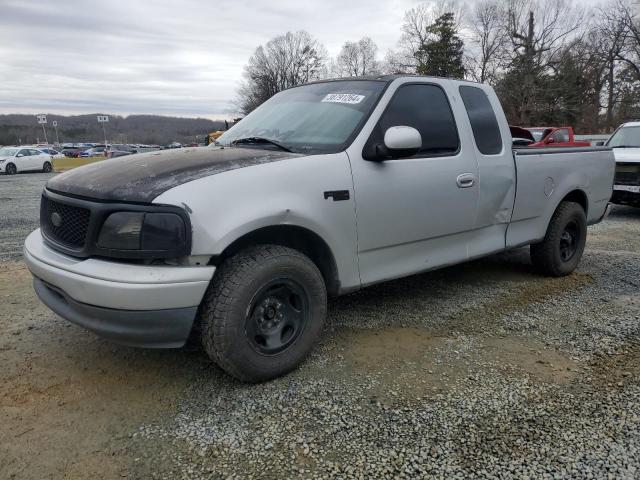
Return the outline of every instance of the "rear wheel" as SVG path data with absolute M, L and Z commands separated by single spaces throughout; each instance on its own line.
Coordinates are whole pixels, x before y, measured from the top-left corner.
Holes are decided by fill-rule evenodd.
M 8 175 L 13 175 L 17 173 L 17 169 L 15 165 L 16 164 L 10 163 L 6 166 L 5 171 L 5 173 Z
M 587 227 L 585 212 L 581 205 L 573 202 L 562 202 L 557 209 L 552 218 L 543 242 L 529 246 L 532 263 L 544 274 L 552 276 L 563 276 L 572 273 L 580 261 L 585 247 Z
M 51 162 L 47 161 L 45 162 L 44 162 L 42 171 L 45 173 L 51 172 L 52 170 L 52 166 Z
M 307 356 L 318 341 L 326 313 L 327 294 L 323 278 L 317 267 L 308 257 L 293 249 L 275 245 L 264 245 L 249 248 L 224 261 L 218 270 L 200 308 L 201 332 L 204 349 L 219 366 L 234 377 L 246 382 L 259 382 L 283 375 L 298 366 Z

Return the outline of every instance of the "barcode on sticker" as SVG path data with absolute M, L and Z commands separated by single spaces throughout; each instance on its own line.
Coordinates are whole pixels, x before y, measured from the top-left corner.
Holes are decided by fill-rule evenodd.
M 364 95 L 355 94 L 339 93 L 331 93 L 333 94 L 328 94 L 323 98 L 322 102 L 338 103 L 353 104 L 357 104 L 361 102 L 365 97 Z

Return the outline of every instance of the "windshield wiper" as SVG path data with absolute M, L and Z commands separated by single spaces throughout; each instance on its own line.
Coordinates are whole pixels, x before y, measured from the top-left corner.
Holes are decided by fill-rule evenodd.
M 269 144 L 274 145 L 282 150 L 289 152 L 294 152 L 291 148 L 285 145 L 274 140 L 262 137 L 247 137 L 239 139 L 230 142 L 231 145 L 256 144 Z
M 626 145 L 617 145 L 610 148 L 640 148 L 640 146 Z

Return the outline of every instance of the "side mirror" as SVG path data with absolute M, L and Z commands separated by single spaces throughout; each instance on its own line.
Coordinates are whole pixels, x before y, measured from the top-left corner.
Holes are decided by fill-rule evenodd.
M 595 144 L 595 146 L 604 146 L 605 142 L 603 141 L 597 141 Z
M 420 132 L 413 127 L 405 126 L 396 126 L 388 128 L 384 135 L 384 146 L 388 152 L 388 155 L 394 158 L 399 158 L 411 156 L 418 152 L 422 146 L 422 140 Z
M 15 156 L 18 158 L 25 156 L 24 155 L 20 153 Z
M 545 143 L 549 144 L 554 143 L 555 143 L 555 141 L 554 137 L 549 137 L 546 141 Z

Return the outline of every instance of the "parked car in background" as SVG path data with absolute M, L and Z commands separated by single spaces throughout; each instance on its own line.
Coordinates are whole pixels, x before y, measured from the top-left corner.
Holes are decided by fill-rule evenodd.
M 606 217 L 616 165 L 610 148 L 512 149 L 512 136 L 496 94 L 488 85 L 433 77 L 391 76 L 374 79 L 320 81 L 279 92 L 218 139 L 219 146 L 147 153 L 93 164 L 49 179 L 42 196 L 41 227 L 27 237 L 23 256 L 34 277 L 34 287 L 41 300 L 59 315 L 113 340 L 133 346 L 181 347 L 194 331 L 211 358 L 230 374 L 244 381 L 263 381 L 291 371 L 309 354 L 323 330 L 328 295 L 345 294 L 373 284 L 466 261 L 529 244 L 532 263 L 541 273 L 556 277 L 570 274 L 578 265 L 586 243 L 587 227 Z
M 48 147 L 38 147 L 38 150 L 42 151 L 44 153 L 49 155 L 54 159 L 65 158 L 65 155 L 61 152 L 55 149 Z
M 612 135 L 605 145 L 612 148 L 616 161 L 616 169 L 613 193 L 611 200 L 613 203 L 622 204 L 640 207 L 640 122 L 630 122 L 621 125 Z
M 62 152 L 66 157 L 73 158 L 80 158 L 80 157 L 82 153 L 83 152 L 89 148 L 90 147 L 82 146 L 71 146 L 69 147 L 64 147 L 62 151 Z
M 0 172 L 9 175 L 27 171 L 35 171 L 50 172 L 52 169 L 52 156 L 35 148 L 15 147 L 4 147 L 0 149 Z
M 525 128 L 533 135 L 535 142 L 530 144 L 529 147 L 584 147 L 591 146 L 591 143 L 587 141 L 577 141 L 575 138 L 573 128 L 565 126 L 566 127 L 535 127 Z
M 136 153 L 136 150 L 132 148 L 128 145 L 122 144 L 115 144 L 111 145 L 108 145 L 105 151 L 106 158 L 114 158 L 129 155 Z
M 536 142 L 536 141 L 532 133 L 528 130 L 524 128 L 510 125 L 509 127 L 512 140 L 512 147 L 527 147 Z
M 95 146 L 90 148 L 82 152 L 80 156 L 84 158 L 105 156 L 105 151 L 107 147 L 104 145 L 97 145 Z

